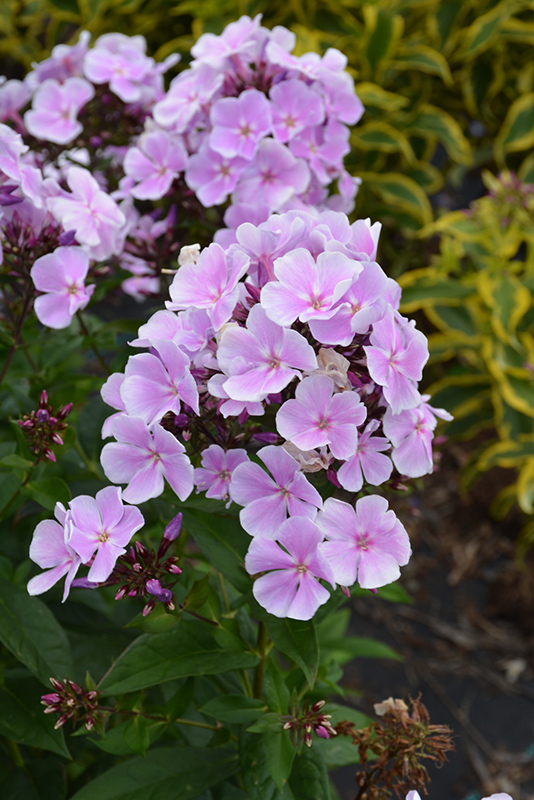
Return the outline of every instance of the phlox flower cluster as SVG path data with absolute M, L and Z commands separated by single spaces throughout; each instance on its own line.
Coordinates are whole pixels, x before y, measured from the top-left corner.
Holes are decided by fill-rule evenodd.
M 295 35 L 281 26 L 270 31 L 260 25 L 261 15 L 232 22 L 219 37 L 205 33 L 193 47 L 191 64 L 176 77 L 166 93 L 162 77 L 180 58 L 175 54 L 159 64 L 146 54 L 145 38 L 114 33 L 101 36 L 91 45 L 89 33 L 83 33 L 75 46 L 59 45 L 23 79 L 0 82 L 0 244 L 22 282 L 32 280 L 39 299 L 34 308 L 41 323 L 51 328 L 64 328 L 89 301 L 96 279 L 118 268 L 131 274 L 122 283 L 123 290 L 140 300 L 159 291 L 161 271 L 172 267 L 181 244 L 184 215 L 203 224 L 206 206 L 229 206 L 220 210 L 219 240 L 228 245 L 241 222 L 264 222 L 273 211 L 330 207 L 349 212 L 359 183 L 343 169 L 343 159 L 349 150 L 349 127 L 364 113 L 342 54 L 329 49 L 322 58 L 312 53 L 299 57 L 292 55 Z M 24 242 L 24 259 L 15 257 Z
M 109 480 L 124 485 L 123 497 L 132 504 L 160 495 L 166 482 L 182 502 L 195 488 L 211 497 L 240 505 L 240 524 L 252 538 L 244 566 L 254 579 L 253 592 L 258 602 L 276 616 L 308 620 L 330 596 L 330 590 L 356 584 L 372 590 L 396 580 L 411 554 L 407 532 L 376 486 L 389 487 L 403 476 L 418 477 L 432 470 L 432 439 L 438 416 L 449 418 L 446 412 L 432 408 L 417 389 L 428 354 L 426 339 L 398 310 L 401 288 L 383 272 L 375 259 L 379 227 L 364 219 L 351 224 L 342 212 L 307 212 L 292 210 L 256 226 L 246 222 L 236 229 L 236 242 L 224 248 L 215 242 L 205 249 L 187 248 L 173 281 L 166 310 L 157 311 L 140 329 L 132 347 L 146 349 L 130 356 L 124 373 L 115 373 L 103 384 L 102 397 L 116 411 L 106 421 L 102 435 L 116 439 L 104 445 L 100 461 Z M 323 501 L 325 479 L 346 494 Z

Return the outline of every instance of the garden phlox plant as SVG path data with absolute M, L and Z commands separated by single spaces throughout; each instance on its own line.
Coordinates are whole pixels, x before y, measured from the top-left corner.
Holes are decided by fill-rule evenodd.
M 417 388 L 428 353 L 425 337 L 398 310 L 400 288 L 375 261 L 379 227 L 361 219 L 351 225 L 343 212 L 290 210 L 257 225 L 245 222 L 237 228 L 234 243 L 184 251 L 169 291 L 166 310 L 158 310 L 141 328 L 131 347 L 144 351 L 130 355 L 124 373 L 115 373 L 103 384 L 102 398 L 116 410 L 104 425 L 104 436 L 116 440 L 105 443 L 100 460 L 107 478 L 124 488 L 103 490 L 112 496 L 120 521 L 119 502 L 141 503 L 162 493 L 166 481 L 181 502 L 195 490 L 239 507 L 240 524 L 252 539 L 244 564 L 251 577 L 254 597 L 271 615 L 309 620 L 337 587 L 375 589 L 397 580 L 411 553 L 407 531 L 376 487 L 387 488 L 406 477 L 416 478 L 432 471 L 432 439 L 438 416 L 449 418 L 448 413 L 432 407 Z M 65 536 L 58 574 L 84 564 L 89 566 L 88 582 L 106 582 L 113 570 L 113 556 L 121 555 L 130 539 L 99 523 L 89 499 L 75 498 L 62 514 Z M 323 497 L 328 486 L 345 490 L 344 498 Z M 84 522 L 85 507 L 91 521 Z

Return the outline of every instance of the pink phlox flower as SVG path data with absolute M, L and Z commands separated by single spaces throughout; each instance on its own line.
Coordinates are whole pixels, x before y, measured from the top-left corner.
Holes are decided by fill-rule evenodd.
M 269 95 L 272 102 L 273 134 L 277 140 L 284 143 L 295 137 L 306 127 L 321 124 L 324 119 L 324 108 L 320 97 L 302 80 L 292 79 L 275 84 L 271 89 Z
M 61 503 L 56 503 L 54 512 L 57 522 L 52 520 L 45 520 L 40 522 L 35 529 L 29 551 L 30 559 L 46 571 L 31 579 L 27 586 L 28 594 L 33 595 L 42 594 L 54 585 L 59 580 L 66 575 L 63 599 L 63 603 L 68 596 L 71 584 L 81 563 L 81 558 L 69 545 L 67 541 L 68 530 L 66 524 L 68 512 Z
M 343 71 L 347 64 L 347 59 L 342 53 L 330 47 L 322 58 L 316 53 L 312 52 L 297 56 L 290 54 L 278 41 L 271 39 L 266 48 L 267 58 L 271 63 L 290 71 L 290 75 L 300 75 L 312 81 L 321 80 L 324 75 L 331 77 L 331 72 L 338 73 Z
M 194 483 L 198 490 L 207 493 L 205 497 L 224 500 L 228 498 L 230 482 L 234 471 L 238 465 L 249 461 L 246 450 L 238 448 L 226 451 L 218 445 L 211 445 L 202 452 L 202 467 L 194 469 Z
M 350 151 L 349 136 L 349 129 L 344 125 L 335 121 L 330 121 L 324 126 L 309 127 L 302 130 L 300 134 L 289 142 L 289 147 L 294 156 L 303 158 L 309 165 L 322 185 L 330 183 L 336 172 L 342 168 L 343 157 Z
M 178 133 L 185 132 L 199 121 L 203 113 L 207 113 L 209 105 L 222 85 L 224 78 L 223 74 L 206 64 L 202 64 L 194 69 L 184 71 L 171 82 L 169 90 L 165 98 L 155 104 L 153 114 L 156 123 L 162 127 L 171 129 Z
M 84 61 L 84 73 L 87 78 L 94 83 L 99 84 L 107 83 L 113 93 L 126 103 L 135 103 L 142 99 L 141 82 L 153 67 L 155 62 L 145 54 L 146 42 L 142 36 L 129 37 L 120 33 L 110 33 L 99 37 L 96 41 L 94 46 L 87 54 Z
M 77 43 L 73 46 L 62 44 L 56 45 L 52 50 L 51 56 L 37 64 L 33 64 L 35 70 L 29 73 L 26 79 L 32 89 L 48 79 L 54 79 L 63 84 L 69 77 L 82 77 L 83 62 L 87 53 L 91 36 L 88 31 L 81 31 Z
M 293 195 L 302 193 L 307 189 L 310 179 L 310 174 L 307 164 L 302 159 L 296 158 L 285 145 L 267 137 L 261 141 L 254 159 L 244 172 L 236 188 L 233 199 L 239 203 L 255 203 L 259 197 L 269 208 L 271 213 L 281 208 Z
M 0 78 L 0 123 L 8 119 L 16 119 L 18 110 L 26 105 L 30 98 L 32 93 L 31 89 L 26 82 L 15 79 L 7 80 Z
M 112 414 L 104 421 L 101 434 L 103 439 L 112 436 L 112 431 L 113 421 L 119 416 L 127 410 L 120 394 L 120 390 L 125 377 L 124 373 L 112 373 L 103 384 L 100 391 L 102 398 L 106 404 L 113 408 L 118 410 L 119 414 Z
M 20 184 L 22 179 L 20 168 L 20 157 L 29 150 L 28 145 L 24 144 L 23 140 L 20 134 L 7 125 L 0 123 L 0 171 L 4 173 L 7 177 L 18 184 Z
M 112 435 L 117 439 L 117 443 L 107 443 L 101 453 L 101 462 L 105 475 L 115 483 L 128 483 L 127 488 L 123 492 L 123 498 L 128 502 L 137 504 L 158 496 L 164 491 L 164 477 L 181 501 L 185 501 L 193 489 L 193 468 L 182 444 L 168 431 L 156 424 L 151 432 L 144 421 L 137 417 L 131 417 L 123 414 L 115 419 L 112 428 Z
M 253 594 L 258 603 L 270 613 L 277 617 L 304 620 L 311 619 L 319 607 L 329 599 L 331 593 L 319 583 L 319 579 L 325 580 L 335 587 L 334 573 L 318 547 L 324 537 L 318 527 L 308 518 L 297 516 L 287 520 L 280 525 L 276 538 L 278 542 L 263 538 L 255 538 L 251 543 L 245 559 L 245 568 L 251 574 L 262 572 L 268 573 L 256 579 L 253 585 Z
M 334 394 L 334 382 L 324 375 L 315 375 L 304 379 L 298 384 L 294 399 L 287 400 L 280 408 L 276 416 L 277 429 L 281 436 L 292 442 L 302 450 L 308 450 L 327 445 L 336 458 L 347 459 L 354 455 L 358 441 L 358 428 L 366 418 L 366 409 L 356 392 L 348 391 Z
M 330 195 L 325 201 L 324 205 L 328 208 L 334 211 L 349 214 L 352 212 L 355 206 L 355 200 L 362 182 L 361 178 L 351 176 L 346 170 L 342 169 L 337 181 L 337 187 L 338 193 Z
M 171 340 L 154 340 L 152 344 L 154 352 L 135 355 L 129 359 L 125 369 L 125 378 L 119 391 L 127 412 L 131 416 L 141 417 L 149 427 L 160 421 L 167 412 L 180 413 L 182 400 L 198 414 L 199 408 L 198 390 L 194 379 L 190 371 L 190 358 Z
M 228 97 L 217 100 L 211 107 L 210 118 L 212 129 L 210 135 L 209 142 L 211 149 L 228 158 L 241 157 L 250 161 L 255 156 L 259 141 L 270 133 L 272 124 L 270 103 L 262 92 L 255 89 L 249 89 L 236 98 Z
M 86 307 L 94 290 L 94 284 L 86 287 L 84 282 L 89 268 L 89 258 L 80 247 L 58 247 L 53 253 L 46 254 L 35 261 L 30 274 L 37 290 L 46 293 L 36 298 L 34 304 L 35 312 L 40 322 L 50 328 L 61 329 L 69 326 L 76 311 Z
M 378 429 L 380 423 L 374 418 L 368 424 L 359 437 L 356 453 L 341 466 L 337 472 L 337 477 L 342 487 L 352 492 L 358 492 L 362 488 L 364 476 L 367 483 L 377 486 L 388 480 L 393 470 L 392 460 L 381 452 L 390 449 L 390 441 L 383 437 L 371 435 Z
M 325 109 L 328 117 L 350 125 L 355 125 L 361 118 L 364 112 L 363 104 L 355 92 L 353 79 L 346 71 L 333 73 L 324 71 L 319 82 L 315 86 L 320 92 L 325 104 Z
M 144 519 L 139 509 L 133 506 L 123 506 L 120 488 L 109 486 L 99 491 L 94 498 L 84 495 L 79 496 L 70 501 L 71 521 L 68 545 L 81 557 L 82 562 L 86 563 L 95 555 L 87 577 L 90 582 L 101 582 L 106 581 L 112 571 L 118 557 L 126 552 L 125 547 L 134 535 L 144 524 Z
M 428 344 L 425 336 L 414 328 L 415 323 L 406 320 L 389 306 L 386 306 L 386 311 L 382 319 L 374 323 L 369 346 L 364 346 L 370 376 L 379 385 L 383 387 L 384 396 L 394 414 L 418 406 L 422 400 L 417 388 L 417 382 L 422 378 L 422 368 L 428 358 Z
M 302 371 L 309 372 L 317 368 L 317 360 L 313 349 L 303 336 L 296 331 L 285 329 L 270 320 L 261 306 L 257 304 L 250 310 L 247 320 L 247 328 L 229 324 L 223 331 L 217 352 L 217 358 L 220 369 L 229 377 L 223 385 L 230 398 L 235 400 L 261 402 L 270 394 L 282 391 L 295 377 L 301 378 Z
M 257 14 L 252 20 L 249 16 L 244 15 L 238 20 L 227 25 L 220 36 L 209 33 L 202 34 L 191 49 L 191 53 L 195 60 L 195 64 L 207 64 L 222 71 L 230 58 L 237 56 L 246 63 L 253 61 L 257 53 L 258 47 L 257 41 L 260 28 L 261 14 Z
M 393 462 L 398 471 L 403 475 L 414 478 L 433 472 L 432 441 L 437 421 L 436 416 L 448 421 L 452 420 L 452 416 L 445 410 L 432 408 L 427 402 L 429 395 L 423 395 L 423 401 L 419 407 L 403 411 L 398 414 L 393 414 L 391 407 L 387 409 L 383 422 L 384 431 L 394 446 L 392 456 Z
M 231 416 L 237 417 L 244 412 L 251 416 L 264 416 L 265 410 L 262 402 L 242 401 L 237 401 L 230 398 L 224 388 L 224 384 L 227 380 L 227 376 L 223 374 L 219 373 L 210 378 L 207 385 L 208 392 L 214 397 L 224 401 L 220 404 L 218 409 L 224 418 Z
M 328 562 L 338 584 L 349 587 L 357 581 L 362 588 L 377 588 L 397 580 L 400 575 L 399 567 L 407 564 L 412 553 L 407 532 L 392 510 L 388 510 L 387 499 L 377 495 L 371 495 L 359 499 L 354 507 L 348 503 L 332 498 L 327 499 L 322 510 L 317 514 L 316 523 L 327 541 L 319 546 L 319 550 Z
M 168 340 L 172 341 L 192 358 L 194 354 L 198 354 L 206 347 L 208 340 L 214 333 L 208 313 L 201 309 L 190 308 L 188 310 L 176 313 L 166 310 L 157 311 L 147 322 L 139 328 L 138 338 L 129 343 L 133 346 L 142 347 L 150 347 L 155 340 Z
M 219 330 L 230 318 L 239 298 L 239 289 L 238 282 L 247 270 L 249 259 L 244 253 L 237 251 L 227 255 L 219 244 L 212 243 L 209 247 L 204 249 L 200 254 L 196 264 L 184 264 L 178 271 L 170 288 L 171 301 L 166 301 L 166 307 L 171 310 L 177 310 L 193 307 L 207 310 L 215 330 Z
M 352 341 L 355 334 L 366 334 L 370 327 L 384 315 L 386 306 L 382 298 L 387 286 L 387 276 L 376 262 L 361 262 L 362 270 L 336 305 L 336 313 L 326 320 L 310 320 L 310 329 L 313 335 L 317 340 L 326 344 L 348 346 Z
M 261 287 L 269 280 L 274 279 L 273 264 L 276 259 L 299 246 L 307 232 L 306 221 L 289 213 L 272 215 L 264 222 L 258 225 L 247 222 L 240 224 L 236 231 L 236 238 L 240 248 L 249 256 L 250 260 L 248 274 L 256 279 L 257 285 Z
M 211 149 L 205 142 L 198 152 L 191 156 L 188 161 L 185 176 L 186 183 L 196 194 L 201 203 L 206 207 L 223 203 L 234 190 L 247 164 L 246 160 L 242 158 L 228 158 Z
M 97 260 L 102 260 L 120 252 L 122 245 L 120 230 L 127 220 L 117 205 L 99 185 L 89 171 L 80 167 L 70 167 L 65 178 L 73 194 L 65 193 L 61 196 L 48 198 L 47 205 L 50 212 L 63 226 L 65 230 L 75 229 L 78 243 L 89 248 L 89 255 Z
M 233 473 L 230 486 L 230 497 L 238 504 L 245 507 L 240 512 L 241 526 L 252 536 L 265 537 L 269 539 L 276 539 L 281 525 L 288 516 L 301 516 L 313 519 L 322 503 L 320 495 L 299 470 L 299 464 L 281 447 L 269 445 L 258 451 L 257 455 L 271 473 L 272 478 L 257 464 L 250 462 L 239 465 Z
M 94 87 L 81 77 L 73 77 L 67 79 L 63 85 L 52 79 L 47 80 L 39 86 L 33 97 L 32 108 L 24 116 L 24 122 L 29 133 L 36 138 L 60 144 L 66 144 L 74 140 L 83 130 L 83 125 L 78 121 L 77 116 L 80 111 L 94 96 Z
M 271 281 L 264 286 L 261 293 L 261 303 L 270 319 L 282 326 L 289 326 L 298 318 L 302 323 L 315 319 L 327 319 L 336 313 L 335 305 L 343 296 L 361 270 L 361 264 L 338 252 L 324 252 L 319 254 L 316 262 L 307 249 L 298 248 L 275 260 L 274 271 L 277 281 Z
M 167 194 L 174 180 L 185 168 L 187 161 L 187 152 L 181 140 L 162 130 L 155 130 L 143 134 L 139 139 L 136 146 L 129 149 L 124 160 L 124 169 L 127 175 L 139 182 L 131 190 L 132 196 L 138 199 L 148 199 L 157 200 Z
M 375 261 L 381 228 L 381 223 L 377 222 L 372 224 L 369 218 L 357 220 L 351 225 L 351 239 L 348 245 L 349 249 L 357 258 L 359 254 L 359 260 L 366 261 Z

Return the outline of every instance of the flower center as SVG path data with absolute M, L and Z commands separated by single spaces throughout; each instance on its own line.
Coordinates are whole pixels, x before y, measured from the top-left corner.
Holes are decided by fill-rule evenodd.
M 330 423 L 328 418 L 323 418 L 318 421 L 317 426 L 319 429 L 324 430 L 328 429 Z
M 299 574 L 303 574 L 307 572 L 308 571 L 306 565 L 302 564 L 298 564 L 300 565 L 297 565 L 297 570 Z
M 240 132 L 243 137 L 247 137 L 251 134 L 252 130 L 248 124 L 241 125 Z
M 317 310 L 321 308 L 322 306 L 322 301 L 321 299 L 314 296 L 310 299 L 312 308 Z
M 219 478 L 225 481 L 230 479 L 231 476 L 229 471 L 227 470 L 221 470 L 218 474 Z
M 269 366 L 273 369 L 278 369 L 281 365 L 281 361 L 275 356 L 274 355 L 269 363 Z
M 367 534 L 363 534 L 358 537 L 358 538 L 356 542 L 357 546 L 360 550 L 367 550 L 369 546 L 368 538 Z
M 104 532 L 100 533 L 98 538 L 99 540 L 99 542 L 104 543 L 107 541 L 108 541 L 109 535 L 106 531 L 102 531 Z

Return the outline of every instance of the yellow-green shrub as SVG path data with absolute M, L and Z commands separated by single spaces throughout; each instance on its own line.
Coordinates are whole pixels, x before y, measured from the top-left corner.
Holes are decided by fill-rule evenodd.
M 447 364 L 447 374 L 430 388 L 435 404 L 449 409 L 456 417 L 446 430 L 447 435 L 469 438 L 485 430 L 484 444 L 475 454 L 464 475 L 466 485 L 480 473 L 496 466 L 515 469 L 516 477 L 493 501 L 493 511 L 503 515 L 515 500 L 526 514 L 534 515 L 534 185 L 523 184 L 513 173 L 506 172 L 497 177 L 486 171 L 484 178 L 489 194 L 472 204 L 468 211 L 457 211 L 444 215 L 422 233 L 441 235 L 439 255 L 433 258 L 431 266 L 406 273 L 400 280 L 403 290 L 403 313 L 422 310 L 436 331 L 429 336 L 431 360 Z M 523 543 L 534 543 L 534 518 L 524 529 Z

